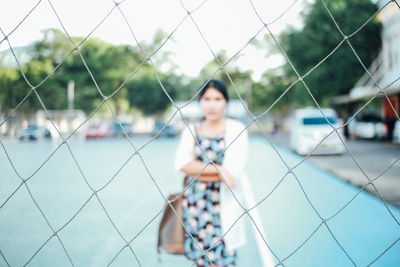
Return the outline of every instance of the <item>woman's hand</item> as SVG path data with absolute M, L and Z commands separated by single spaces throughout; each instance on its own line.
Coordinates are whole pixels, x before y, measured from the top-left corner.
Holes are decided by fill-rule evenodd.
M 222 167 L 218 168 L 226 183 L 229 187 L 237 187 L 237 183 L 235 178 L 224 168 L 221 166 Z M 222 181 L 222 178 L 221 179 Z

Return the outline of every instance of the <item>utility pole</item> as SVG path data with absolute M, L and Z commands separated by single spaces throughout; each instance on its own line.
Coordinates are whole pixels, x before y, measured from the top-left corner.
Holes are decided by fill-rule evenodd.
M 247 104 L 248 109 L 251 111 L 252 105 L 252 81 L 251 79 L 247 79 L 245 83 L 245 92 Z
M 68 131 L 69 133 L 72 132 L 72 121 L 74 117 L 74 90 L 75 84 L 73 80 L 70 80 L 68 83 L 67 88 L 67 92 L 68 108 L 67 115 Z
M 75 84 L 73 80 L 70 80 L 68 83 L 67 90 L 68 108 L 69 111 L 73 111 L 74 109 L 74 90 Z

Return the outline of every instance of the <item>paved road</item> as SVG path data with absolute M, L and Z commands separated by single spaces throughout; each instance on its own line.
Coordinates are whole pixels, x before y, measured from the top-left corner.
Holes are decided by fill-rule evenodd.
M 360 187 L 367 183 L 366 175 L 371 179 L 378 177 L 374 183 L 378 191 L 386 201 L 400 208 L 400 145 L 393 144 L 388 142 L 364 140 L 347 140 L 347 145 L 360 167 L 359 168 L 348 152 L 341 155 L 313 155 L 306 160 L 311 163 L 334 174 L 344 180 Z M 289 138 L 287 134 L 283 133 L 279 133 L 275 135 L 270 135 L 272 141 L 276 144 L 284 148 L 289 149 Z M 375 189 L 369 184 L 366 190 L 376 195 Z M 387 169 L 395 160 L 399 160 L 388 169 Z
M 40 170 L 35 172 L 58 145 L 54 142 L 17 142 L 4 144 L 14 165 L 23 178 L 35 173 L 27 183 L 31 194 L 22 186 L 4 151 L 0 149 L 0 205 L 13 195 L 0 210 L 0 234 L 0 248 L 2 253 L 11 266 L 25 265 L 32 257 L 31 266 L 71 266 L 65 250 L 77 266 L 98 266 L 110 263 L 114 266 L 190 266 L 191 262 L 180 256 L 162 255 L 162 265 L 157 262 L 156 244 L 159 216 L 155 218 L 165 202 L 160 193 L 167 195 L 181 190 L 183 175 L 175 171 L 171 163 L 179 139 L 159 138 L 141 150 L 142 161 L 136 156 L 129 160 L 134 150 L 124 138 L 116 139 L 83 141 L 68 142 L 82 171 L 80 172 L 65 145 L 59 148 Z M 257 210 L 261 221 L 257 224 L 261 232 L 254 231 L 253 222 L 245 215 L 248 242 L 238 253 L 238 266 L 261 266 L 259 255 L 265 255 L 265 249 L 262 245 L 268 242 L 273 252 L 287 266 L 351 266 L 350 257 L 359 266 L 366 266 L 388 248 L 386 252 L 374 266 L 395 266 L 400 260 L 400 248 L 397 244 L 389 247 L 400 235 L 398 224 L 400 210 L 392 208 L 390 213 L 375 197 L 363 192 L 353 199 L 357 190 L 307 162 L 295 170 L 298 180 L 289 175 L 282 179 L 287 170 L 275 151 L 266 142 L 265 138 L 252 137 L 249 147 L 248 174 L 250 187 L 254 195 L 254 201 L 259 205 L 249 212 L 253 217 Z M 289 166 L 293 166 L 301 158 L 281 149 L 280 154 Z M 138 148 L 147 142 L 149 137 L 133 138 L 134 145 Z M 83 172 L 88 183 L 96 189 L 103 188 L 94 196 L 82 176 Z M 49 223 L 57 232 L 58 239 L 44 219 L 43 213 Z M 126 245 L 126 240 L 132 240 L 132 252 Z M 0 260 L 0 266 L 7 266 L 2 256 Z M 335 157 L 322 157 L 324 163 Z M 285 144 L 285 136 L 277 136 L 281 141 Z M 349 256 L 345 254 L 336 242 L 340 244 Z M 324 225 L 321 218 L 327 218 Z M 248 208 L 255 206 L 247 203 Z

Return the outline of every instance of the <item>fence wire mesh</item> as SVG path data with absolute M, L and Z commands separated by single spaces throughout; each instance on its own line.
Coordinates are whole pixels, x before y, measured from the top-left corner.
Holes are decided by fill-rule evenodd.
M 143 266 L 134 250 L 132 244 L 145 229 L 162 214 L 163 208 L 156 213 L 137 234 L 130 238 L 123 235 L 103 203 L 98 193 L 105 189 L 118 175 L 131 159 L 135 156 L 139 158 L 150 178 L 152 183 L 167 205 L 177 214 L 171 204 L 173 200 L 168 200 L 150 171 L 141 153 L 146 146 L 156 139 L 178 113 L 185 124 L 189 129 L 189 123 L 182 112 L 183 108 L 191 103 L 199 93 L 204 83 L 184 105 L 178 106 L 165 88 L 159 76 L 159 71 L 152 58 L 167 43 L 186 20 L 190 20 L 195 30 L 199 35 L 220 67 L 208 78 L 209 82 L 220 70 L 225 74 L 251 119 L 239 135 L 219 153 L 224 153 L 238 137 L 254 123 L 287 169 L 274 188 L 253 206 L 247 207 L 242 204 L 229 186 L 229 190 L 242 210 L 242 214 L 223 235 L 219 241 L 228 233 L 243 216 L 247 216 L 254 226 L 276 261 L 276 266 L 285 266 L 285 261 L 301 249 L 320 228 L 324 226 L 340 249 L 355 267 L 357 264 L 345 247 L 340 243 L 329 225 L 329 221 L 335 217 L 353 201 L 367 186 L 371 186 L 396 224 L 400 226 L 400 223 L 374 184 L 384 173 L 395 165 L 400 159 L 395 160 L 376 177 L 369 177 L 363 169 L 338 132 L 342 128 L 348 124 L 370 103 L 380 94 L 383 94 L 399 121 L 399 115 L 387 95 L 386 89 L 399 80 L 400 76 L 387 86 L 383 87 L 376 81 L 358 55 L 351 42 L 353 37 L 384 9 L 391 4 L 395 4 L 400 9 L 399 1 L 390 0 L 351 34 L 345 35 L 324 0 L 320 0 L 333 23 L 340 33 L 342 38 L 335 48 L 305 74 L 301 76 L 269 27 L 282 18 L 295 4 L 297 0 L 293 1 L 283 12 L 270 22 L 266 22 L 259 13 L 252 0 L 248 1 L 254 13 L 263 26 L 229 59 L 223 62 L 216 55 L 193 15 L 209 0 L 205 0 L 192 10 L 188 9 L 182 0 L 179 1 L 182 8 L 186 13 L 175 27 L 155 50 L 147 54 L 135 35 L 133 28 L 123 10 L 124 0 L 119 2 L 114 0 L 113 8 L 103 17 L 82 41 L 76 43 L 68 32 L 52 1 L 47 1 L 65 34 L 71 43 L 73 48 L 52 71 L 49 75 L 36 85 L 31 83 L 24 72 L 12 45 L 9 39 L 44 0 L 38 0 L 26 15 L 10 32 L 6 33 L 0 28 L 3 37 L 0 43 L 6 42 L 18 66 L 20 72 L 27 85 L 28 91 L 26 95 L 13 109 L 0 124 L 5 124 L 10 118 L 31 95 L 36 97 L 54 128 L 62 140 L 54 150 L 31 175 L 24 177 L 17 169 L 2 139 L 0 143 L 13 170 L 20 179 L 20 183 L 1 205 L 1 209 L 24 187 L 52 233 L 37 249 L 25 263 L 24 266 L 30 264 L 37 254 L 54 238 L 58 241 L 72 266 L 76 265 L 61 237 L 60 232 L 75 219 L 83 209 L 93 198 L 97 200 L 110 223 L 124 244 L 115 255 L 106 265 L 111 265 L 125 249 L 129 249 L 139 266 Z M 309 197 L 300 180 L 294 170 L 312 155 L 322 142 L 332 134 L 336 134 L 342 142 L 346 151 L 365 177 L 366 182 L 349 201 L 329 217 L 323 217 Z M 352 115 L 345 125 L 336 127 L 330 122 L 312 93 L 304 79 L 309 75 L 346 43 L 358 61 L 379 91 Z M 297 76 L 297 80 L 284 90 L 269 108 L 259 115 L 255 116 L 247 107 L 226 67 L 234 59 L 256 38 L 264 31 L 270 35 L 284 57 Z M 258 120 L 267 114 L 285 95 L 296 83 L 301 83 L 327 122 L 332 127 L 332 131 L 321 140 L 310 153 L 294 166 L 290 166 L 278 150 Z M 301 192 L 314 212 L 320 218 L 320 223 L 300 245 L 285 257 L 279 257 L 275 250 L 269 243 L 252 216 L 251 211 L 269 198 L 269 197 L 290 174 L 294 177 Z M 151 65 L 158 82 L 159 86 L 176 110 L 162 128 L 142 146 L 137 148 L 121 123 L 109 101 L 126 83 L 130 79 L 147 63 Z M 96 189 L 90 184 L 68 140 L 85 124 L 86 124 L 103 105 L 108 108 L 114 119 L 120 126 L 132 149 L 132 153 L 104 185 Z M 113 13 L 119 13 L 129 30 L 134 42 L 146 56 L 136 69 L 127 76 L 124 82 L 117 87 L 109 96 L 105 95 L 81 52 L 81 47 L 91 36 Z M 63 136 L 45 105 L 40 94 L 40 87 L 45 82 L 56 72 L 73 53 L 78 53 L 80 59 L 88 73 L 94 86 L 102 98 L 100 103 L 76 129 L 69 136 Z M 92 193 L 89 197 L 61 227 L 55 228 L 50 222 L 27 183 L 50 159 L 62 146 L 66 146 L 83 180 Z M 210 163 L 215 166 L 222 180 L 226 182 L 224 178 L 212 160 L 202 150 L 203 154 L 209 161 L 191 183 L 186 186 L 181 194 L 195 182 Z M 376 262 L 400 240 L 399 236 L 375 258 L 368 266 Z M 7 256 L 0 249 L 0 254 L 6 264 L 10 266 Z M 202 251 L 202 256 L 209 257 L 207 253 L 217 245 Z M 194 133 L 190 130 L 193 139 L 199 145 Z M 187 231 L 197 246 L 201 248 L 191 234 Z M 181 224 L 185 227 L 181 219 L 179 219 Z M 198 262 L 199 257 L 192 266 Z

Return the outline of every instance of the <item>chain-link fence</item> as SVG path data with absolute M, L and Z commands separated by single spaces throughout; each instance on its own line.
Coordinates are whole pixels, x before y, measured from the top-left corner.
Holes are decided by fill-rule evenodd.
M 161 89 L 176 109 L 166 124 L 169 124 L 175 116 L 179 115 L 188 127 L 189 123 L 185 118 L 182 109 L 196 98 L 200 91 L 201 87 L 184 106 L 178 106 L 164 87 L 152 58 L 171 38 L 184 21 L 190 20 L 197 32 L 209 49 L 219 66 L 210 79 L 219 71 L 223 72 L 229 80 L 239 99 L 245 107 L 251 119 L 240 134 L 247 130 L 250 125 L 255 124 L 288 170 L 271 192 L 251 207 L 247 207 L 234 196 L 242 210 L 242 214 L 237 221 L 244 216 L 248 217 L 256 229 L 265 244 L 274 258 L 277 265 L 285 266 L 285 261 L 295 253 L 323 226 L 327 229 L 335 242 L 353 265 L 357 266 L 351 255 L 338 240 L 328 223 L 352 202 L 367 186 L 371 186 L 394 221 L 399 226 L 399 222 L 389 206 L 376 188 L 374 183 L 380 176 L 372 178 L 365 173 L 355 157 L 342 138 L 338 131 L 344 126 L 336 127 L 330 122 L 322 111 L 320 105 L 314 97 L 305 79 L 342 46 L 346 45 L 350 48 L 360 64 L 378 89 L 377 93 L 358 110 L 352 116 L 346 125 L 379 94 L 383 94 L 399 121 L 399 115 L 390 101 L 385 91 L 390 85 L 383 88 L 370 73 L 358 55 L 352 44 L 351 39 L 381 11 L 389 5 L 395 4 L 400 9 L 398 1 L 389 1 L 369 19 L 355 31 L 349 35 L 345 35 L 324 0 L 321 1 L 332 21 L 343 38 L 330 53 L 304 75 L 300 75 L 285 52 L 274 33 L 270 30 L 270 26 L 285 15 L 285 14 L 297 1 L 293 2 L 285 11 L 270 22 L 264 20 L 251 0 L 248 3 L 262 24 L 259 30 L 229 59 L 225 62 L 221 62 L 212 48 L 193 15 L 209 0 L 205 0 L 195 8 L 189 10 L 181 0 L 180 3 L 186 14 L 169 34 L 157 49 L 147 55 L 138 67 L 109 95 L 105 95 L 81 52 L 82 46 L 97 28 L 107 20 L 111 14 L 117 13 L 122 17 L 137 45 L 145 53 L 145 51 L 136 37 L 132 26 L 125 15 L 123 7 L 125 0 L 118 2 L 114 0 L 114 6 L 107 14 L 82 41 L 76 43 L 67 31 L 59 14 L 52 1 L 48 0 L 51 9 L 71 43 L 73 48 L 54 69 L 49 75 L 36 85 L 31 83 L 25 74 L 10 42 L 9 37 L 16 32 L 21 24 L 32 14 L 42 1 L 38 1 L 15 28 L 7 33 L 0 29 L 3 36 L 0 43 L 6 42 L 10 49 L 29 90 L 26 95 L 3 120 L 0 125 L 5 124 L 24 102 L 30 97 L 36 97 L 62 141 L 39 167 L 29 176 L 21 175 L 2 140 L 0 142 L 9 162 L 20 181 L 18 186 L 6 199 L 1 205 L 0 210 L 24 187 L 27 191 L 32 201 L 40 213 L 52 233 L 43 244 L 42 243 L 24 265 L 29 265 L 37 255 L 51 240 L 56 239 L 62 247 L 72 266 L 76 264 L 60 234 L 66 226 L 71 223 L 92 199 L 96 199 L 116 232 L 124 243 L 118 252 L 107 264 L 112 264 L 125 249 L 131 252 L 136 260 L 137 264 L 142 265 L 136 254 L 132 244 L 151 223 L 159 218 L 162 209 L 133 237 L 124 236 L 113 220 L 99 195 L 114 179 L 118 179 L 118 174 L 133 157 L 138 157 L 146 170 L 156 190 L 162 197 L 167 205 L 172 205 L 151 173 L 142 155 L 142 150 L 155 139 L 164 129 L 166 125 L 152 138 L 139 148 L 135 146 L 131 136 L 126 133 L 124 127 L 121 128 L 132 149 L 132 153 L 126 161 L 103 186 L 95 187 L 90 184 L 70 144 L 70 138 L 104 105 L 108 108 L 116 122 L 120 123 L 110 101 L 130 79 L 134 77 L 144 64 L 149 63 L 152 67 Z M 340 138 L 348 154 L 360 170 L 365 176 L 366 182 L 354 197 L 330 217 L 323 217 L 309 197 L 301 182 L 293 171 L 315 151 L 322 142 L 332 134 Z M 249 44 L 263 32 L 269 34 L 297 76 L 297 80 L 284 91 L 267 110 L 255 117 L 247 107 L 237 87 L 226 68 Z M 258 119 L 266 115 L 285 95 L 297 82 L 302 84 L 332 129 L 330 133 L 322 139 L 312 152 L 296 165 L 290 166 L 278 150 L 268 135 L 259 124 Z M 292 175 L 296 180 L 308 203 L 320 220 L 318 227 L 291 253 L 285 257 L 279 257 L 274 248 L 268 243 L 254 217 L 252 211 L 267 199 L 279 185 L 282 180 L 288 175 Z M 92 111 L 83 123 L 67 136 L 63 136 L 52 119 L 42 99 L 40 88 L 73 53 L 77 53 L 81 60 L 102 100 L 100 104 Z M 90 196 L 74 214 L 63 226 L 57 228 L 51 223 L 32 192 L 28 183 L 61 147 L 66 147 L 73 159 L 74 163 L 79 170 L 81 177 L 91 192 Z M 399 236 L 390 246 L 382 248 L 382 252 L 368 265 L 373 264 L 396 244 L 400 240 Z M 4 262 L 10 265 L 7 260 L 7 254 L 0 250 Z M 202 251 L 203 255 L 207 256 L 212 247 Z M 400 159 L 396 159 L 387 169 L 391 168 Z M 229 149 L 231 144 L 228 144 L 223 152 Z M 232 223 L 231 228 L 235 226 L 236 221 Z M 197 141 L 192 131 L 191 133 L 193 138 Z M 208 165 L 204 164 L 203 170 Z M 213 161 L 209 162 L 214 165 Z

